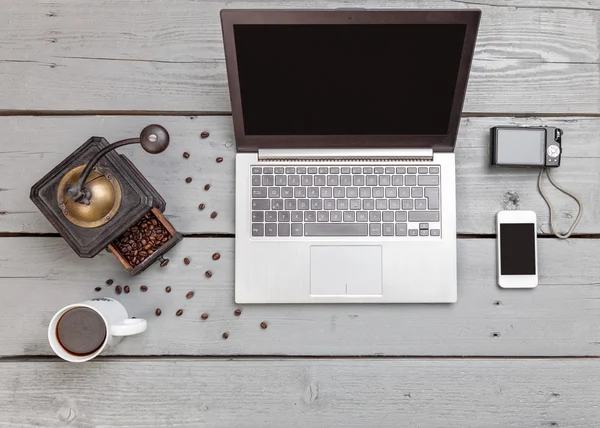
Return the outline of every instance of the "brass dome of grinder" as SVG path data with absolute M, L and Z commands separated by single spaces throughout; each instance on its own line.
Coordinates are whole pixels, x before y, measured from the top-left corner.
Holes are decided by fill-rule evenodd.
M 84 189 L 88 190 L 90 195 L 90 204 L 75 202 L 66 194 L 66 189 L 77 182 L 85 166 L 83 165 L 73 169 L 65 174 L 58 187 L 57 198 L 59 202 L 59 206 L 63 214 L 71 223 L 84 228 L 93 228 L 101 226 L 107 223 L 110 219 L 114 217 L 120 206 L 121 200 L 121 189 L 119 183 L 110 173 L 97 166 L 89 175 L 84 185 Z

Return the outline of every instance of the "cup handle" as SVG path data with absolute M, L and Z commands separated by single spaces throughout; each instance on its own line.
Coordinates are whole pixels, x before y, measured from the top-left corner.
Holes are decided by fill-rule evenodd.
M 145 319 L 131 318 L 130 319 L 126 319 L 117 324 L 111 326 L 110 331 L 111 335 L 116 336 L 128 336 L 138 334 L 144 332 L 147 328 L 147 322 Z

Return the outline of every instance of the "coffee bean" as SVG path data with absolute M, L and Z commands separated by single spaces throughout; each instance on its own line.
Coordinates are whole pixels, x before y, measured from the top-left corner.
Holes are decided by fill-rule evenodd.
M 227 339 L 229 336 L 230 335 L 226 332 L 222 334 L 223 339 Z
M 191 262 L 191 260 L 190 259 L 186 257 L 185 259 L 184 257 L 184 261 L 183 259 L 185 265 L 189 265 Z
M 205 276 L 208 278 L 212 277 L 213 274 L 212 273 L 210 270 L 208 270 L 205 272 Z
M 108 279 L 106 282 L 106 284 L 110 286 L 111 285 L 115 282 L 111 279 Z
M 179 309 L 178 311 L 177 309 L 176 316 L 181 316 L 183 314 L 183 310 L 182 309 Z
M 205 209 L 205 205 L 204 203 L 200 203 L 198 208 L 200 209 L 198 210 L 203 210 Z
M 212 219 L 216 218 L 218 214 L 217 213 L 216 211 L 213 211 L 210 216 Z
M 171 287 L 169 286 L 168 285 L 165 289 L 166 292 L 169 293 L 171 292 Z
M 263 322 L 260 323 L 260 327 L 263 329 L 266 329 L 268 327 L 267 323 L 263 321 Z
M 201 316 L 202 319 L 205 320 L 208 318 L 208 314 L 207 313 L 203 313 Z
M 219 253 L 215 253 L 212 255 L 212 259 L 216 261 L 220 259 L 220 255 Z
M 192 182 L 192 178 L 190 177 L 188 177 L 185 179 L 186 183 L 190 183 Z
M 187 299 L 192 299 L 190 298 L 194 297 L 194 293 L 195 292 L 191 291 L 187 293 L 186 296 Z
M 130 292 L 130 287 L 127 285 L 123 287 L 125 288 L 123 289 L 126 294 L 129 294 Z
M 188 157 L 189 159 L 190 155 L 188 152 L 184 152 L 183 155 L 183 157 L 187 159 Z
M 217 163 L 219 163 L 223 162 L 223 158 L 221 157 L 217 157 L 216 160 Z
M 157 308 L 155 311 L 156 316 L 160 316 L 162 312 L 160 308 Z
M 142 245 L 146 245 L 148 243 L 146 239 L 142 239 L 141 242 Z
M 95 291 L 98 292 L 102 290 L 102 288 L 100 287 L 95 287 Z
M 122 287 L 119 285 L 118 284 L 115 288 L 115 291 L 117 295 L 120 295 L 122 292 Z
M 210 189 L 210 184 L 206 184 L 204 187 L 204 190 L 207 191 Z
M 236 316 L 240 316 L 242 312 L 240 309 L 236 309 L 234 312 L 235 317 Z
M 200 135 L 202 139 L 203 138 L 208 138 L 209 136 L 209 132 L 207 131 L 202 131 Z
M 146 292 L 148 289 L 149 288 L 145 285 L 141 285 L 140 288 L 140 289 L 142 292 Z

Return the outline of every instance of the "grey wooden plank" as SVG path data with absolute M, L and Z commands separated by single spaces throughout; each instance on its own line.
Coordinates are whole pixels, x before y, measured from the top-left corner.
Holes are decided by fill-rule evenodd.
M 233 295 L 233 238 L 208 239 L 187 238 L 170 252 L 171 263 L 165 268 L 153 267 L 139 277 L 131 279 L 110 253 L 103 253 L 93 259 L 79 259 L 62 239 L 44 238 L 0 238 L 0 356 L 51 355 L 47 340 L 47 325 L 52 315 L 63 306 L 99 296 L 112 296 L 123 302 L 132 315 L 149 319 L 149 330 L 142 335 L 126 339 L 112 350 L 112 355 L 319 355 L 370 356 L 377 355 L 480 356 L 575 356 L 600 355 L 600 286 L 600 240 L 569 240 L 539 239 L 540 286 L 533 290 L 505 290 L 495 285 L 495 241 L 491 239 L 458 240 L 458 304 L 430 305 L 235 305 Z M 131 293 L 117 296 L 113 288 L 118 284 L 131 286 Z M 109 277 L 116 282 L 111 288 L 104 284 Z M 196 296 L 188 300 L 184 295 L 193 290 Z M 211 258 L 216 251 L 222 256 L 217 262 Z M 138 289 L 143 284 L 150 288 L 145 294 Z M 153 314 L 157 307 L 163 311 L 159 318 Z M 242 308 L 241 317 L 233 315 L 236 308 Z M 214 273 L 210 279 L 203 274 L 207 269 Z M 183 257 L 191 258 L 191 265 L 184 265 Z M 181 317 L 174 316 L 177 309 L 184 309 Z M 223 332 L 229 332 L 229 340 L 222 339 Z M 259 326 L 263 321 L 268 322 L 267 330 Z M 203 312 L 210 316 L 207 320 L 200 319 Z M 172 293 L 164 292 L 167 285 L 172 287 Z M 93 291 L 96 286 L 102 287 L 101 293 Z
M 336 0 L 219 1 L 153 0 L 144 2 L 143 7 L 133 0 L 117 2 L 108 0 L 79 2 L 60 0 L 49 3 L 2 0 L 6 17 L 0 30 L 0 109 L 37 110 L 69 110 L 226 111 L 230 109 L 218 12 L 223 8 L 324 8 L 347 7 L 402 8 L 479 8 L 484 11 L 465 109 L 469 112 L 513 112 L 600 113 L 599 24 L 598 0 L 587 2 L 580 0 L 556 1 L 545 6 L 543 2 L 514 1 L 390 0 Z
M 600 392 L 600 362 L 595 359 L 510 360 L 452 359 L 448 360 L 430 359 L 255 359 L 120 360 L 98 361 L 77 365 L 54 361 L 22 362 L 8 361 L 0 363 L 0 427 L 60 427 L 64 426 L 87 427 L 272 427 L 398 427 L 525 428 L 552 427 L 588 428 L 600 425 L 597 397 Z
M 167 201 L 166 213 L 177 229 L 186 233 L 234 233 L 234 167 L 235 149 L 231 118 L 222 116 L 178 117 L 103 116 L 99 117 L 0 117 L 0 127 L 5 130 L 0 149 L 0 232 L 52 233 L 56 231 L 28 199 L 29 189 L 34 183 L 92 135 L 104 136 L 110 141 L 137 135 L 145 125 L 155 122 L 166 126 L 172 137 L 171 146 L 160 155 L 148 155 L 140 147 L 128 146 L 118 151 L 128 155 Z M 580 196 L 585 206 L 584 216 L 576 232 L 581 234 L 600 233 L 600 146 L 597 141 L 600 130 L 600 118 L 498 118 L 473 117 L 463 119 L 457 143 L 457 231 L 463 234 L 495 234 L 494 215 L 501 209 L 532 209 L 538 213 L 539 233 L 549 233 L 547 208 L 537 189 L 537 169 L 497 169 L 489 167 L 489 127 L 496 125 L 540 125 L 559 126 L 565 130 L 562 166 L 553 172 L 557 181 Z M 559 229 L 566 230 L 576 213 L 577 206 L 571 199 L 554 190 L 548 190 L 556 210 Z M 211 133 L 208 139 L 200 139 L 200 133 L 206 129 Z M 188 160 L 182 157 L 184 150 L 192 154 Z M 197 209 L 200 203 L 207 204 L 204 212 Z M 185 182 L 186 176 L 194 178 L 190 185 Z M 215 219 L 209 218 L 212 211 L 219 213 Z M 214 161 L 219 156 L 225 158 L 221 164 Z M 203 189 L 206 183 L 211 185 L 209 192 Z

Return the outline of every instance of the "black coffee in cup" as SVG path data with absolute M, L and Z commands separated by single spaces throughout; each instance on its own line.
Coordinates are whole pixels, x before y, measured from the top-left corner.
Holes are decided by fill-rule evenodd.
M 92 354 L 101 348 L 106 338 L 106 326 L 104 320 L 95 310 L 84 307 L 78 307 L 69 310 L 61 316 L 57 324 L 56 333 L 60 345 L 68 352 L 76 356 L 86 356 Z

